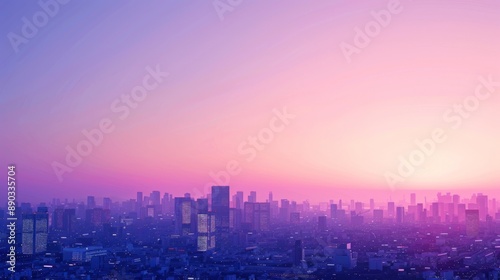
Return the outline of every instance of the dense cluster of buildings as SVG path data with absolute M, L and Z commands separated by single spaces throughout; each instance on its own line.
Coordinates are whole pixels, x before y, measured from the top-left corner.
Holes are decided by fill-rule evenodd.
M 179 197 L 153 190 L 148 197 L 139 191 L 135 199 L 119 202 L 104 198 L 97 203 L 94 196 L 88 196 L 86 203 L 55 199 L 49 204 L 43 203 L 34 207 L 29 203 L 21 203 L 16 210 L 20 226 L 16 230 L 17 265 L 15 274 L 8 270 L 6 264 L 2 265 L 1 279 L 117 279 L 124 275 L 139 279 L 391 279 L 498 279 L 500 260 L 500 214 L 495 199 L 480 193 L 466 198 L 450 194 L 438 194 L 436 199 L 418 201 L 416 194 L 411 194 L 410 202 L 344 201 L 340 200 L 311 204 L 307 201 L 275 200 L 271 192 L 265 201 L 257 201 L 257 193 L 252 191 L 246 200 L 242 191 L 232 194 L 229 186 L 214 186 L 205 197 L 194 199 L 189 194 Z M 0 250 L 8 254 L 7 235 L 3 231 L 0 236 Z M 6 212 L 1 210 L 2 223 L 6 223 Z

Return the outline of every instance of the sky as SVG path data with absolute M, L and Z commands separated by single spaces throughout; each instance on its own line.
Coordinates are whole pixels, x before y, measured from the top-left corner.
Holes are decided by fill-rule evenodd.
M 480 192 L 494 194 L 500 181 L 500 70 L 500 22 L 498 1 L 408 1 L 247 1 L 67 1 L 1 1 L 0 6 L 0 108 L 2 133 L 0 162 L 5 171 L 1 176 L 6 181 L 7 164 L 16 164 L 19 201 L 46 201 L 53 197 L 83 199 L 90 194 L 121 199 L 132 198 L 139 189 L 147 193 L 154 190 L 181 195 L 188 192 L 197 197 L 206 195 L 211 185 L 230 185 L 233 191 L 257 191 L 259 200 L 264 200 L 270 190 L 277 197 L 315 201 L 340 198 L 397 197 L 412 191 L 440 190 L 463 193 Z

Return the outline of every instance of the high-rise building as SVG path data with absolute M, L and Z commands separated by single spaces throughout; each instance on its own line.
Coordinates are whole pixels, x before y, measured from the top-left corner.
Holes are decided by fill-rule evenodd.
M 161 195 L 159 191 L 152 191 L 150 195 L 150 205 L 157 206 L 159 206 L 161 203 Z
M 87 226 L 94 227 L 98 227 L 110 222 L 110 209 L 94 208 L 92 209 L 87 209 L 86 212 L 86 219 Z
M 416 195 L 415 193 L 411 193 L 410 198 L 410 205 L 416 205 Z
M 336 220 L 337 218 L 337 204 L 331 204 L 330 207 L 330 216 L 332 220 Z
M 281 206 L 279 209 L 279 217 L 282 222 L 284 222 L 289 221 L 290 205 L 289 201 L 286 199 L 282 199 L 281 202 Z
M 88 196 L 87 199 L 87 209 L 92 209 L 96 207 L 95 198 L 94 196 Z
M 249 196 L 248 197 L 248 202 L 252 202 L 253 203 L 257 202 L 257 196 L 256 191 L 251 191 Z
M 195 213 L 195 208 L 191 199 L 187 197 L 176 197 L 175 200 L 175 233 L 184 236 L 190 233 L 194 233 L 195 225 L 195 219 L 194 221 Z
M 33 214 L 24 214 L 22 224 L 23 224 L 22 237 L 22 254 L 35 254 L 44 252 L 47 250 L 48 234 L 48 211 L 47 207 L 38 207 L 37 213 Z
M 466 235 L 470 237 L 477 237 L 479 233 L 479 219 L 480 221 L 479 214 L 479 210 L 466 210 L 465 212 L 466 226 Z
M 229 233 L 230 213 L 230 207 L 229 196 L 230 190 L 229 186 L 213 186 L 211 195 L 212 203 L 212 211 L 215 216 L 215 220 L 216 234 L 219 236 L 218 241 L 218 245 L 224 241 L 220 239 L 225 237 Z
M 196 201 L 197 223 L 197 251 L 203 252 L 208 251 L 214 248 L 216 240 L 215 237 L 215 218 L 213 214 L 209 212 L 208 199 L 199 199 Z
M 261 231 L 268 231 L 270 228 L 270 203 L 259 203 L 245 202 L 244 207 L 244 223 L 250 225 L 250 230 Z
M 235 208 L 238 209 L 242 210 L 243 209 L 244 201 L 244 193 L 240 191 L 238 191 L 235 196 Z
M 405 208 L 403 207 L 397 207 L 396 210 L 396 223 L 403 223 L 404 221 L 405 212 Z
M 486 221 L 486 217 L 488 214 L 488 196 L 483 194 L 479 193 L 476 198 L 476 203 L 478 207 L 479 213 L 479 217 L 481 221 Z
M 136 203 L 137 203 L 136 210 L 139 214 L 141 207 L 142 209 L 143 197 L 143 193 L 141 192 L 137 192 Z
M 106 209 L 111 209 L 112 201 L 109 197 L 105 197 L 104 199 L 103 197 L 103 208 Z
M 392 219 L 395 217 L 395 203 L 393 202 L 388 202 L 388 207 L 387 209 L 388 213 L 388 217 Z
M 466 212 L 466 205 L 463 203 L 459 203 L 457 206 L 457 210 L 458 222 L 462 223 L 465 222 Z

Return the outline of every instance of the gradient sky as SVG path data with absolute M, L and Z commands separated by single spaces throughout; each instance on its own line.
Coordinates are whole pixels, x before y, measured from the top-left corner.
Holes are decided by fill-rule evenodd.
M 434 189 L 493 192 L 500 182 L 500 87 L 455 131 L 442 117 L 447 110 L 474 93 L 479 77 L 491 75 L 495 81 L 500 81 L 500 1 L 415 1 L 401 0 L 402 12 L 392 15 L 391 22 L 348 63 L 340 47 L 341 42 L 353 44 L 356 27 L 362 28 L 374 18 L 370 12 L 385 9 L 390 1 L 245 1 L 220 19 L 211 1 L 187 3 L 183 1 L 73 1 L 61 6 L 56 14 L 15 52 L 8 38 L 10 31 L 20 35 L 24 16 L 30 20 L 41 8 L 36 1 L 1 1 L 0 6 L 0 63 L 1 165 L 15 163 L 18 168 L 19 200 L 43 200 L 53 197 L 81 199 L 90 194 L 118 199 L 133 197 L 137 190 L 148 192 L 155 189 L 180 195 L 184 193 L 204 194 L 204 186 L 213 182 L 208 173 L 222 171 L 230 160 L 240 162 L 241 173 L 230 178 L 231 190 L 256 190 L 262 200 L 270 189 L 279 197 L 317 201 L 327 198 L 379 196 Z M 397 170 L 399 156 L 408 156 L 415 147 L 414 140 L 429 137 L 435 128 L 444 128 L 448 137 L 414 174 L 392 190 L 383 175 Z M 60 183 L 51 165 L 54 161 L 65 163 L 66 146 L 75 147 L 84 137 L 80 131 L 96 128 L 103 117 L 111 119 L 116 128 Z M 110 108 L 112 102 L 142 82 L 147 66 L 157 66 L 170 75 L 122 121 Z M 241 143 L 268 126 L 275 109 L 285 108 L 296 117 L 250 162 L 237 149 Z

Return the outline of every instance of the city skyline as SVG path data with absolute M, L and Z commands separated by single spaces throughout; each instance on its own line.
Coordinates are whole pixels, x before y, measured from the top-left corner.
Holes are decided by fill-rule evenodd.
M 0 26 L 0 33 L 9 35 L 2 42 L 0 82 L 3 86 L 1 96 L 2 127 L 12 132 L 4 136 L 2 164 L 16 164 L 25 175 L 18 194 L 28 200 L 65 193 L 83 196 L 86 187 L 108 193 L 132 193 L 137 188 L 151 187 L 171 191 L 192 192 L 210 185 L 225 184 L 261 192 L 272 189 L 281 194 L 294 189 L 298 197 L 308 195 L 313 201 L 336 189 L 363 195 L 368 191 L 435 189 L 450 189 L 496 191 L 500 182 L 500 154 L 496 153 L 500 135 L 495 128 L 500 119 L 498 111 L 499 75 L 498 71 L 500 40 L 494 36 L 499 20 L 495 11 L 500 4 L 492 1 L 470 2 L 443 1 L 438 3 L 402 1 L 365 1 L 361 3 L 320 1 L 313 5 L 298 1 L 287 5 L 259 1 L 241 4 L 220 16 L 220 9 L 212 3 L 198 5 L 165 2 L 143 3 L 70 3 L 58 5 L 57 11 L 41 28 L 34 25 L 33 16 L 46 8 L 36 3 L 7 2 L 2 10 L 7 23 Z M 412 153 L 435 134 L 436 129 L 443 129 L 429 155 L 410 172 L 399 172 L 402 157 L 410 162 Z M 228 163 L 234 174 L 219 183 L 210 176 L 227 170 Z M 399 176 L 396 186 L 389 185 L 387 176 Z M 13 33 L 24 38 L 12 44 Z

